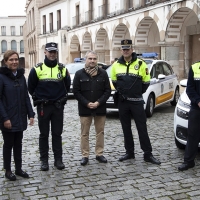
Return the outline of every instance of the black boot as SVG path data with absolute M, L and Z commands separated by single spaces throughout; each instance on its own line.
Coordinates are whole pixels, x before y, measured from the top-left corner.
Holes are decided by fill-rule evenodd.
M 58 169 L 61 170 L 65 168 L 65 166 L 62 161 L 63 160 L 57 160 L 54 162 L 54 166 Z
M 42 160 L 41 163 L 41 170 L 44 171 L 48 171 L 49 169 L 49 167 L 48 160 Z

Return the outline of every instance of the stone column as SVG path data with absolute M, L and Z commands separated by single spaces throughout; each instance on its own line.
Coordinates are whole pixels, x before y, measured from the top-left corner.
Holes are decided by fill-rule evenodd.
M 186 78 L 188 76 L 188 72 L 191 64 L 191 55 L 190 51 L 191 43 L 191 37 L 188 35 L 187 34 L 184 38 L 185 49 L 185 53 L 184 58 L 185 56 L 184 74 Z

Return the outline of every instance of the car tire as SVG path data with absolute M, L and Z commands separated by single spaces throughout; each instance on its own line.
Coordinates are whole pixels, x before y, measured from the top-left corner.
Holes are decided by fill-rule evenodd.
M 175 138 L 175 143 L 178 148 L 184 150 L 186 146 L 185 145 L 181 143 Z
M 180 96 L 179 90 L 178 86 L 175 91 L 175 92 L 174 96 L 173 101 L 172 101 L 169 103 L 173 106 L 177 106 L 176 105 Z
M 148 117 L 152 117 L 154 110 L 154 104 L 155 106 L 154 102 L 155 102 L 153 94 L 150 94 L 147 100 L 146 110 L 145 110 L 147 118 Z

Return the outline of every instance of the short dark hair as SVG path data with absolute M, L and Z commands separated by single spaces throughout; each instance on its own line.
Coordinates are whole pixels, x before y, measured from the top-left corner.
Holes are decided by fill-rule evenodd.
M 9 58 L 10 57 L 15 54 L 18 56 L 18 60 L 19 58 L 19 54 L 15 51 L 11 50 L 7 50 L 4 54 L 3 58 L 4 62 L 7 62 Z
M 87 60 L 88 54 L 92 53 L 91 54 L 96 55 L 96 57 L 98 57 L 97 53 L 95 51 L 91 50 L 90 50 L 86 52 L 85 58 L 86 58 Z

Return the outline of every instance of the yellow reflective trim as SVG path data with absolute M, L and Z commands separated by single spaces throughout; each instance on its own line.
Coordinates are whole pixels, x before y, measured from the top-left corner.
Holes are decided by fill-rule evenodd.
M 164 94 L 156 98 L 156 105 L 159 104 L 163 103 L 164 102 L 165 102 L 173 97 L 174 92 L 172 90 L 171 92 Z
M 111 89 L 111 90 L 115 90 L 115 88 L 113 84 L 111 79 L 109 78 Z

